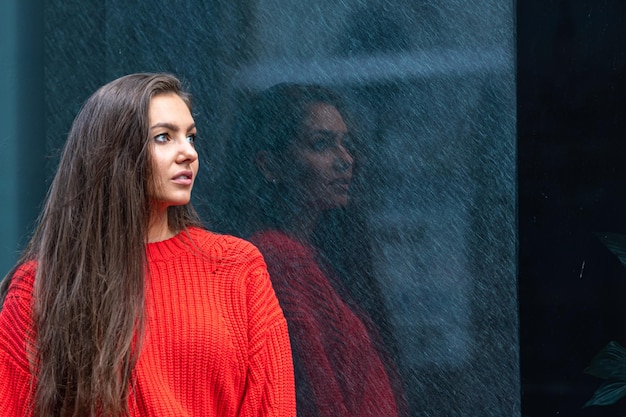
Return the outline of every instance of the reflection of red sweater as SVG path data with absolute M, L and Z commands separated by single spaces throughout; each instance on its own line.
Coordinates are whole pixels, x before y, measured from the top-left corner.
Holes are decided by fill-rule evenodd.
M 390 417 L 398 414 L 392 388 L 382 360 L 371 339 L 363 322 L 340 297 L 316 261 L 314 248 L 299 242 L 278 231 L 261 231 L 249 238 L 259 249 L 265 258 L 273 285 L 289 326 L 296 376 L 297 409 L 299 417 Z
M 147 284 L 146 329 L 142 350 L 134 371 L 136 390 L 130 401 L 131 416 L 254 416 L 295 417 L 295 401 L 292 364 L 286 323 L 271 286 L 262 257 L 251 244 L 235 238 L 217 235 L 197 229 L 190 229 L 191 242 L 183 232 L 172 239 L 148 245 L 147 252 L 151 274 Z M 30 311 L 34 273 L 33 263 L 28 263 L 17 272 L 0 315 L 0 415 L 4 417 L 27 416 L 25 409 L 30 403 L 29 388 L 30 377 L 26 347 L 27 334 L 32 330 Z

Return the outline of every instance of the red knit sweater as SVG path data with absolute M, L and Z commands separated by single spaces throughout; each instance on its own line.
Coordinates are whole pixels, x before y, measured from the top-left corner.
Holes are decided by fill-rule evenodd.
M 165 241 L 149 244 L 147 250 L 150 272 L 146 295 L 146 328 L 141 352 L 134 371 L 136 389 L 129 402 L 131 416 L 269 416 L 274 417 L 295 416 L 295 399 L 292 361 L 286 323 L 271 286 L 264 262 L 257 249 L 245 241 L 196 229 L 189 229 L 191 239 L 184 233 Z M 34 268 L 32 263 L 22 266 L 17 272 L 0 315 L 0 417 L 24 417 L 31 400 L 29 386 L 31 379 L 26 351 L 27 335 L 32 329 L 31 311 Z
M 288 322 L 292 346 L 296 380 L 298 417 L 398 417 L 398 409 L 392 384 L 386 369 L 383 358 L 374 341 L 373 329 L 364 313 L 355 306 L 351 307 L 339 294 L 316 260 L 315 248 L 297 241 L 279 231 L 268 230 L 255 233 L 250 239 L 259 248 L 266 260 L 274 288 Z

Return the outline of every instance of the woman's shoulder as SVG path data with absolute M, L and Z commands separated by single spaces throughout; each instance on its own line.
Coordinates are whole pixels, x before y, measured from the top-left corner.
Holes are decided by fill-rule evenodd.
M 13 271 L 9 288 L 9 292 L 26 292 L 30 294 L 34 285 L 35 278 L 37 267 L 37 261 L 33 260 L 29 260 L 16 266 Z
M 249 241 L 242 238 L 226 234 L 222 234 L 199 228 L 190 228 L 189 231 L 191 237 L 202 250 L 206 252 L 215 254 L 224 257 L 250 256 L 252 257 L 260 255 L 258 249 Z
M 257 246 L 264 256 L 277 256 L 282 258 L 289 257 L 307 257 L 312 256 L 312 248 L 309 246 L 291 237 L 282 231 L 276 230 L 262 230 L 256 232 L 250 237 L 250 241 Z
M 19 311 L 27 315 L 33 298 L 35 278 L 37 266 L 37 261 L 27 261 L 17 265 L 11 272 L 10 277 L 4 278 L 11 281 L 2 284 L 8 284 L 3 302 L 0 305 L 0 312 L 5 311 L 8 309 L 12 311 Z

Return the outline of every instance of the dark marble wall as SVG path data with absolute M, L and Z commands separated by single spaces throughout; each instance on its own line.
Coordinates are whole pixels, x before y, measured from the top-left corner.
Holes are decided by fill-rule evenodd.
M 368 138 L 370 193 L 364 198 L 375 248 L 374 271 L 382 286 L 400 345 L 400 360 L 414 416 L 514 416 L 520 414 L 520 390 L 516 268 L 515 34 L 513 2 L 492 0 L 415 2 L 403 0 L 302 2 L 273 0 L 235 2 L 217 1 L 62 0 L 45 2 L 43 9 L 46 170 L 49 175 L 54 171 L 57 152 L 80 105 L 99 85 L 126 73 L 142 71 L 169 71 L 186 80 L 195 98 L 195 115 L 200 134 L 199 149 L 204 162 L 193 200 L 209 224 L 219 221 L 219 211 L 212 208 L 213 181 L 219 172 L 223 146 L 227 138 L 237 90 L 261 88 L 282 81 L 316 82 L 336 88 L 346 97 Z

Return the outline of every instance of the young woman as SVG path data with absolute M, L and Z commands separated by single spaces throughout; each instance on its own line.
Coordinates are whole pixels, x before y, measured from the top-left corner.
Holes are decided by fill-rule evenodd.
M 165 74 L 133 74 L 110 82 L 91 96 L 75 119 L 35 234 L 15 267 L 2 282 L 0 321 L 0 416 L 294 416 L 295 400 L 290 348 L 285 319 L 278 304 L 261 255 L 253 246 L 239 239 L 203 230 L 189 200 L 199 164 L 195 147 L 196 131 L 189 97 L 175 77 Z
M 226 230 L 244 236 L 257 246 L 265 258 L 275 290 L 288 322 L 294 359 L 298 415 L 303 417 L 398 416 L 406 411 L 402 388 L 386 345 L 391 339 L 385 320 L 384 308 L 376 282 L 368 271 L 359 266 L 370 262 L 363 240 L 352 239 L 348 231 L 355 220 L 347 208 L 356 167 L 352 125 L 338 96 L 326 89 L 314 85 L 280 84 L 256 95 L 240 119 L 226 165 L 232 176 L 228 188 L 238 192 L 229 194 L 225 212 L 230 215 L 230 223 L 222 222 Z

